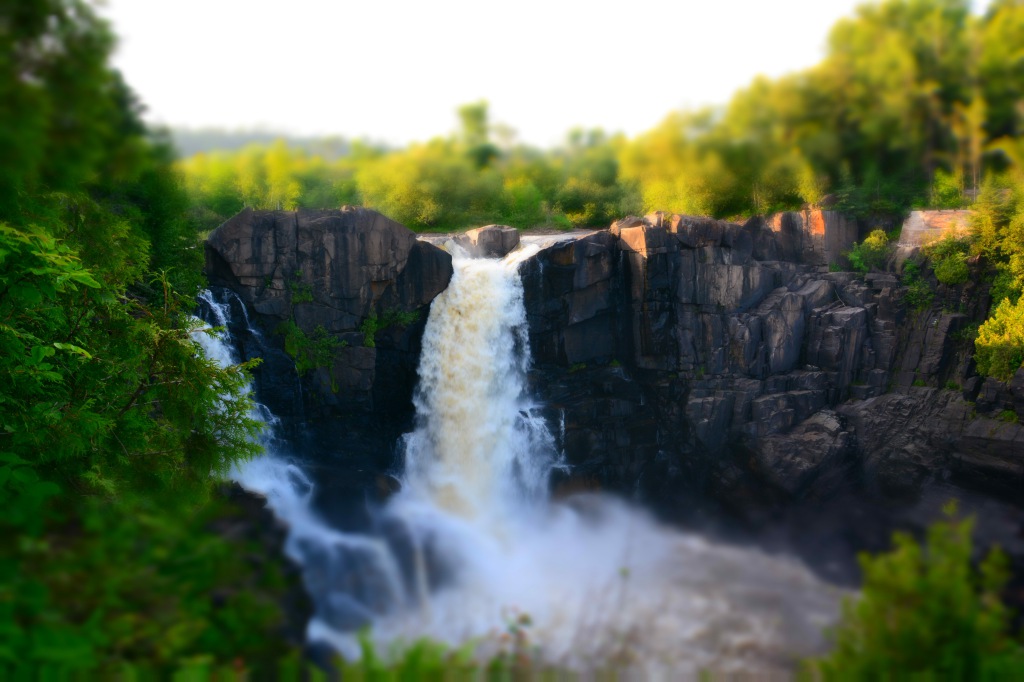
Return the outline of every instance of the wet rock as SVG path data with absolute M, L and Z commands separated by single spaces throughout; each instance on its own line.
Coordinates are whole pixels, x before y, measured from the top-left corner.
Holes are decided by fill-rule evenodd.
M 318 397 L 315 405 L 324 408 L 375 410 L 374 396 L 384 387 L 394 396 L 380 405 L 410 409 L 418 352 L 418 338 L 431 300 L 445 289 L 452 273 L 451 257 L 441 249 L 417 239 L 414 232 L 370 209 L 346 207 L 339 210 L 257 211 L 246 209 L 216 229 L 207 239 L 207 274 L 212 284 L 229 287 L 259 319 L 268 341 L 283 348 L 283 323 L 293 323 L 309 339 L 325 332 L 338 340 L 331 358 L 322 366 L 314 368 L 308 381 Z M 380 340 L 366 337 L 364 326 L 369 318 L 375 331 L 381 319 L 393 319 L 400 315 L 420 321 Z
M 513 227 L 501 225 L 490 225 L 470 230 L 455 238 L 456 242 L 474 256 L 489 258 L 501 258 L 511 252 L 519 245 L 520 239 L 519 231 Z
M 864 466 L 869 482 L 887 496 L 897 498 L 916 498 L 924 486 L 935 481 L 954 480 L 995 491 L 1017 491 L 1024 481 L 1024 428 L 1019 424 L 976 416 L 972 405 L 964 401 L 958 392 L 931 388 L 913 388 L 905 393 L 890 393 L 867 400 L 848 402 L 837 410 L 847 418 L 864 454 Z
M 829 467 L 841 467 L 853 452 L 854 435 L 844 429 L 840 417 L 832 410 L 821 410 L 804 420 L 785 435 L 771 434 L 758 440 L 755 450 L 758 465 L 766 479 L 789 494 L 794 496 L 806 490 Z

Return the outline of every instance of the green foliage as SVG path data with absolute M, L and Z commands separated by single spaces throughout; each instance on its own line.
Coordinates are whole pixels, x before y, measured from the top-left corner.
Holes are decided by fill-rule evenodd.
M 254 452 L 250 436 L 255 428 L 243 390 L 247 377 L 240 368 L 223 369 L 205 357 L 191 335 L 195 328 L 187 314 L 192 301 L 173 292 L 166 277 L 156 280 L 165 295 L 158 305 L 148 305 L 120 285 L 109 283 L 84 268 L 75 251 L 39 228 L 16 229 L 0 224 L 0 376 L 5 390 L 0 394 L 0 448 L 28 464 L 45 480 L 109 493 L 123 485 L 134 487 L 202 489 L 211 471 L 224 471 L 234 460 Z
M 347 202 L 367 204 L 416 229 L 450 229 L 496 221 L 522 227 L 562 223 L 597 226 L 624 215 L 656 210 L 727 217 L 814 206 L 832 193 L 836 208 L 866 218 L 878 212 L 899 212 L 913 205 L 962 207 L 966 189 L 977 189 L 986 171 L 1001 172 L 1024 164 L 1019 107 L 1024 95 L 1024 73 L 1017 46 L 1024 43 L 1024 9 L 1015 1 L 996 2 L 983 17 L 972 16 L 968 0 L 885 0 L 864 5 L 832 28 L 823 61 L 811 69 L 776 80 L 759 77 L 723 107 L 673 113 L 653 129 L 630 141 L 595 130 L 572 130 L 561 147 L 545 153 L 514 142 L 506 127 L 491 124 L 485 100 L 458 108 L 459 132 L 402 150 L 373 149 L 355 144 L 343 150 L 310 151 L 309 145 L 255 144 L 236 152 L 198 154 L 184 162 L 197 221 L 209 228 L 244 205 L 267 208 L 328 207 Z
M 957 173 L 948 173 L 938 168 L 933 179 L 929 194 L 929 208 L 942 209 L 954 209 L 963 207 L 965 203 L 963 192 L 963 177 Z
M 901 282 L 906 289 L 903 301 L 912 309 L 920 311 L 930 307 L 934 298 L 934 292 L 928 282 L 921 277 L 921 267 L 913 261 L 908 261 L 904 266 Z
M 137 499 L 112 502 L 94 499 L 78 507 L 75 514 L 52 526 L 47 536 L 0 546 L 0 667 L 20 665 L 33 670 L 46 669 L 105 677 L 129 663 L 167 665 L 201 654 L 214 661 L 263 661 L 281 656 L 287 649 L 274 634 L 281 625 L 280 600 L 288 583 L 270 560 L 253 571 L 248 557 L 263 550 L 257 542 L 240 538 L 227 540 L 210 527 L 234 523 L 247 513 L 218 495 L 200 508 L 174 501 Z
M 291 304 L 309 303 L 314 301 L 311 285 L 296 281 L 289 280 L 287 284 L 291 295 Z M 297 278 L 302 274 L 296 274 Z
M 381 316 L 371 315 L 364 319 L 359 330 L 364 336 L 364 347 L 375 347 L 375 340 L 377 333 L 393 326 L 406 327 L 416 323 L 420 318 L 420 311 L 405 311 L 395 308 L 391 308 L 384 311 Z
M 81 0 L 42 0 L 34 3 L 0 3 L 0 231 L 0 538 L 0 662 L 75 668 L 104 678 L 117 661 L 210 652 L 223 658 L 267 646 L 269 610 L 257 595 L 232 594 L 224 611 L 213 608 L 209 591 L 219 584 L 234 589 L 250 584 L 251 574 L 237 548 L 204 531 L 194 504 L 209 497 L 215 476 L 257 451 L 258 422 L 252 419 L 245 367 L 222 368 L 205 355 L 193 335 L 203 333 L 191 315 L 201 279 L 202 252 L 185 212 L 189 204 L 164 141 L 149 135 L 139 119 L 140 105 L 107 61 L 113 42 L 107 26 Z
M 971 249 L 971 239 L 949 236 L 930 244 L 924 248 L 924 253 L 931 261 L 935 275 L 939 282 L 950 285 L 956 285 L 967 281 L 970 274 L 967 259 Z
M 318 325 L 309 336 L 290 319 L 277 326 L 275 334 L 284 335 L 284 351 L 293 359 L 297 373 L 302 376 L 315 369 L 332 366 L 336 349 L 342 348 L 345 344 L 332 335 L 322 325 Z
M 882 229 L 875 229 L 862 243 L 854 243 L 852 249 L 844 254 L 854 270 L 864 273 L 880 269 L 884 266 L 891 251 L 888 235 Z
M 1008 381 L 1024 363 L 1024 296 L 1015 304 L 1006 298 L 999 304 L 994 313 L 980 326 L 975 342 L 975 360 L 980 374 Z
M 948 521 L 932 525 L 923 546 L 905 534 L 895 535 L 893 551 L 873 557 L 863 554 L 860 559 L 864 580 L 861 596 L 844 603 L 843 617 L 835 633 L 835 648 L 830 656 L 808 666 L 821 679 L 998 679 L 1000 675 L 1024 673 L 1024 651 L 1010 635 L 1010 613 L 999 597 L 1009 578 L 1007 558 L 999 550 L 992 551 L 976 570 L 972 566 L 971 520 Z
M 1015 411 L 1007 409 L 1008 410 L 1002 410 L 997 416 L 998 420 L 1013 424 L 1018 423 L 1019 419 L 1017 414 Z
M 968 343 L 973 344 L 977 336 L 980 324 L 969 324 L 953 333 L 953 339 L 960 343 Z

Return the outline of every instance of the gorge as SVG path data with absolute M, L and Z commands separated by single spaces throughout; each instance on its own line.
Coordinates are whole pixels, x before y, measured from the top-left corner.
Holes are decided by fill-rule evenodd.
M 644 586 L 683 578 L 664 561 L 677 562 L 696 592 L 718 595 L 700 577 L 728 573 L 732 592 L 713 604 L 743 604 L 755 624 L 759 600 L 739 569 L 748 550 L 724 549 L 695 537 L 670 535 L 633 511 L 592 493 L 609 492 L 647 506 L 663 519 L 729 543 L 752 542 L 771 552 L 798 554 L 826 581 L 855 584 L 855 551 L 884 547 L 893 528 L 921 528 L 951 497 L 982 518 L 980 544 L 998 543 L 1008 550 L 1020 575 L 1022 512 L 1013 497 L 1020 484 L 1024 428 L 994 417 L 1002 409 L 1024 414 L 1024 375 L 1006 384 L 974 375 L 968 346 L 956 334 L 989 307 L 977 282 L 945 290 L 932 310 L 912 311 L 894 274 L 857 275 L 829 270 L 864 228 L 830 210 L 781 214 L 738 224 L 664 213 L 618 221 L 609 230 L 526 238 L 506 261 L 467 258 L 461 248 L 501 257 L 519 245 L 518 233 L 494 226 L 477 231 L 442 249 L 371 210 L 346 208 L 339 211 L 243 212 L 210 234 L 206 270 L 231 316 L 224 319 L 242 357 L 265 357 L 255 374 L 258 395 L 281 420 L 279 430 L 293 452 L 282 475 L 322 526 L 316 533 L 349 550 L 345 560 L 310 559 L 318 550 L 307 542 L 301 560 L 325 593 L 312 588 L 322 640 L 372 621 L 383 640 L 438 632 L 435 619 L 474 613 L 464 585 L 476 585 L 484 602 L 528 577 L 520 592 L 539 600 L 523 607 L 558 659 L 567 655 L 545 624 L 574 618 L 544 613 L 563 570 L 573 577 L 571 554 L 548 564 L 531 562 L 575 548 L 593 534 L 594 551 L 608 558 L 595 582 L 575 579 L 583 593 L 614 582 L 618 568 Z M 807 642 L 807 621 L 826 622 L 817 582 L 789 564 L 759 553 L 757 580 L 778 596 L 801 594 L 802 641 Z M 461 595 L 418 619 L 393 616 L 382 595 Z M 724 638 L 710 644 L 698 638 L 678 652 L 694 666 L 737 662 Z M 702 623 L 707 637 L 736 629 L 735 620 L 680 608 L 671 629 L 677 646 L 686 623 Z M 632 537 L 648 550 L 640 565 L 622 566 L 614 538 Z M 486 619 L 461 621 L 451 639 L 485 633 L 505 616 L 492 610 Z M 756 660 L 760 665 L 795 643 L 768 639 Z M 501 536 L 520 554 L 487 554 L 485 538 Z M 617 608 L 616 635 L 630 631 L 629 609 Z M 332 598 L 332 584 L 374 583 Z M 642 589 L 627 599 L 637 615 L 647 607 Z M 308 566 L 342 565 L 349 572 L 319 575 Z M 489 312 L 471 323 L 458 317 L 485 304 Z M 298 357 L 319 360 L 299 376 Z M 467 459 L 451 470 L 443 465 L 454 453 Z M 769 599 L 768 613 L 786 612 Z M 467 392 L 480 377 L 481 393 Z

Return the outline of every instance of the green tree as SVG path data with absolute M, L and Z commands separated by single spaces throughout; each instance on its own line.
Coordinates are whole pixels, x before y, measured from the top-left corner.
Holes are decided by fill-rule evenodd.
M 995 377 L 1002 380 L 1009 380 L 1020 367 L 1024 365 L 1024 296 L 1013 303 L 1006 297 L 998 304 L 993 313 L 980 327 L 975 343 L 975 359 L 979 374 Z
M 854 270 L 865 273 L 883 268 L 891 250 L 889 243 L 888 235 L 882 230 L 876 229 L 860 243 L 854 243 L 852 249 L 845 254 Z
M 490 142 L 490 129 L 488 119 L 488 103 L 482 99 L 481 101 L 459 107 L 457 112 L 461 123 L 460 139 L 466 150 L 466 155 L 470 158 L 476 168 L 483 168 L 489 165 L 500 153 L 497 147 Z
M 0 167 L 0 533 L 8 542 L 0 543 L 0 667 L 13 662 L 96 665 L 154 649 L 162 640 L 179 653 L 180 629 L 196 627 L 210 601 L 189 591 L 189 570 L 160 554 L 171 546 L 188 553 L 200 548 L 174 528 L 210 492 L 214 475 L 255 452 L 259 425 L 250 415 L 244 368 L 222 368 L 206 357 L 192 335 L 200 332 L 190 314 L 201 278 L 201 253 L 186 215 L 187 195 L 171 165 L 169 147 L 141 125 L 137 100 L 107 63 L 113 39 L 87 3 L 76 0 L 0 2 L 0 142 L 5 147 Z M 168 573 L 145 579 L 146 566 L 134 565 L 138 580 L 113 587 L 97 567 L 103 562 L 153 561 L 160 555 Z M 267 632 L 261 624 L 248 630 L 241 620 L 208 632 Z M 147 627 L 138 614 L 145 614 L 157 627 Z M 152 523 L 141 517 L 148 504 Z
M 823 679 L 940 679 L 947 680 L 1008 679 L 1024 672 L 1024 652 L 1010 634 L 1010 610 L 1001 602 L 1001 593 L 1009 577 L 1007 557 L 999 551 L 992 551 L 976 570 L 972 566 L 971 520 L 939 522 L 930 528 L 923 546 L 905 534 L 896 534 L 893 551 L 873 557 L 863 554 L 860 559 L 864 580 L 860 596 L 844 604 L 843 617 L 835 633 L 835 648 L 830 656 L 809 666 Z

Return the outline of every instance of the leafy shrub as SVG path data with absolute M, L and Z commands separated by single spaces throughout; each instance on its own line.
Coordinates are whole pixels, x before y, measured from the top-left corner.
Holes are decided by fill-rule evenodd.
M 0 677 L 5 679 L 4 666 L 19 666 L 29 671 L 53 671 L 52 679 L 110 679 L 127 664 L 168 665 L 199 655 L 212 662 L 252 661 L 278 657 L 288 649 L 278 635 L 282 620 L 281 602 L 288 583 L 273 560 L 252 560 L 266 552 L 258 540 L 233 537 L 230 541 L 210 527 L 234 523 L 248 512 L 219 495 L 199 507 L 166 496 L 159 499 L 110 500 L 92 499 L 78 506 L 73 517 L 50 525 L 45 536 L 0 545 Z
M 1001 380 L 1009 380 L 1024 363 L 1024 296 L 1014 304 L 1008 299 L 1003 299 L 994 312 L 979 328 L 975 344 L 975 360 L 980 374 L 997 378 Z
M 291 304 L 309 303 L 314 301 L 314 298 L 311 286 L 298 281 L 288 281 L 288 287 L 291 294 Z
M 893 551 L 874 557 L 862 555 L 860 560 L 865 582 L 859 599 L 845 602 L 842 619 L 834 635 L 836 646 L 830 657 L 809 664 L 819 678 L 843 680 L 894 679 L 994 679 L 998 676 L 1024 673 L 1024 654 L 1019 644 L 1010 636 L 1010 612 L 999 597 L 1009 578 L 1008 563 L 1004 553 L 994 549 L 975 571 L 972 567 L 971 520 L 947 521 L 932 525 L 923 546 L 906 534 L 895 534 Z
M 543 195 L 530 180 L 523 178 L 505 180 L 501 198 L 501 219 L 503 223 L 522 228 L 526 228 L 543 223 L 545 218 Z
M 906 290 L 903 301 L 911 308 L 917 310 L 923 310 L 930 307 L 934 298 L 934 292 L 928 282 L 922 278 L 920 274 L 921 270 L 918 264 L 911 261 L 905 264 L 901 281 Z
M 615 186 L 605 187 L 590 179 L 575 177 L 570 177 L 558 192 L 556 196 L 557 207 L 569 220 L 574 226 L 589 227 L 608 224 L 618 217 L 618 191 Z
M 962 175 L 957 173 L 948 173 L 939 168 L 935 174 L 929 193 L 930 207 L 940 209 L 953 209 L 960 208 L 965 204 L 962 190 L 963 182 Z
M 297 373 L 302 376 L 314 369 L 329 366 L 333 360 L 335 351 L 345 345 L 330 333 L 320 324 L 314 330 L 312 335 L 308 335 L 292 321 L 289 320 L 281 323 L 274 332 L 284 336 L 284 350 L 294 360 Z
M 371 315 L 364 319 L 359 330 L 364 336 L 364 347 L 375 347 L 375 339 L 378 332 L 393 326 L 405 327 L 415 323 L 419 318 L 419 311 L 405 311 L 395 308 L 384 310 L 382 316 Z
M 925 247 L 924 252 L 930 258 L 935 275 L 939 282 L 950 285 L 960 284 L 967 281 L 970 273 L 967 263 L 967 258 L 971 248 L 971 239 L 949 236 Z
M 853 247 L 845 254 L 853 269 L 859 272 L 865 273 L 883 268 L 891 250 L 888 235 L 882 229 L 876 229 L 861 243 L 854 243 Z

